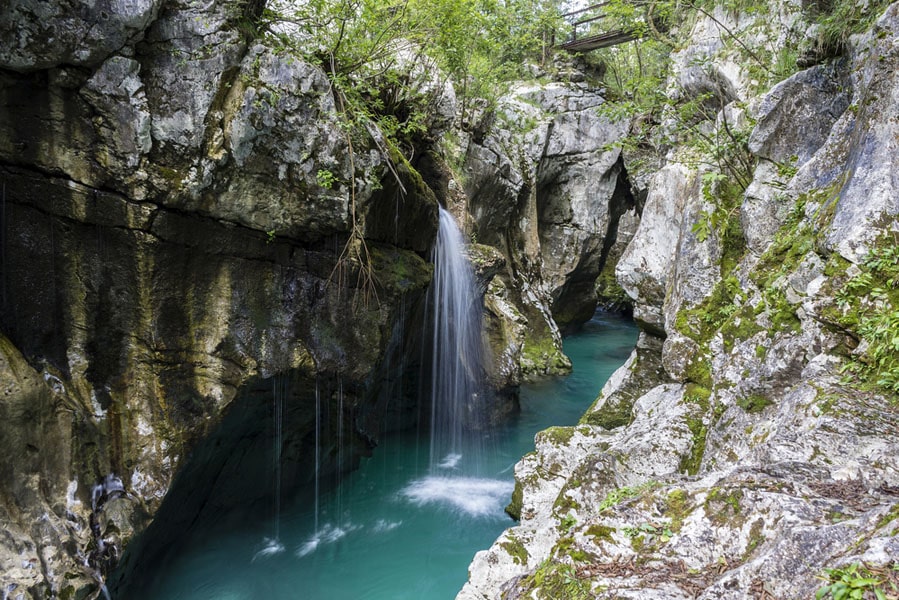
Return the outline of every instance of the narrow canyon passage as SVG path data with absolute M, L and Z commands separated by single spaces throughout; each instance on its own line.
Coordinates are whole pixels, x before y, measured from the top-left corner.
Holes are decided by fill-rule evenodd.
M 430 438 L 428 431 L 411 431 L 386 437 L 370 457 L 335 489 L 322 494 L 317 503 L 308 499 L 282 506 L 279 525 L 280 544 L 270 543 L 275 526 L 272 513 L 266 509 L 240 526 L 209 530 L 178 541 L 175 550 L 164 565 L 141 564 L 140 570 L 152 583 L 133 590 L 125 585 L 117 597 L 210 600 L 270 598 L 343 599 L 444 599 L 453 597 L 466 580 L 466 570 L 474 553 L 485 548 L 512 522 L 502 509 L 509 501 L 513 485 L 512 467 L 522 455 L 533 449 L 533 434 L 549 426 L 574 424 L 595 398 L 605 380 L 628 357 L 636 338 L 636 329 L 628 319 L 600 312 L 578 332 L 566 338 L 564 349 L 574 364 L 572 375 L 521 387 L 521 413 L 488 436 L 480 477 L 455 476 L 464 468 L 465 456 L 446 456 L 434 471 L 430 467 Z

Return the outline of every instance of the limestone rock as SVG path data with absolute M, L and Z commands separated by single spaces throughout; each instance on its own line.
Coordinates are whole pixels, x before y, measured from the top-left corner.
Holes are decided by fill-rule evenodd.
M 752 133 L 748 143 L 751 151 L 758 156 L 777 163 L 800 166 L 809 160 L 825 142 L 835 122 L 849 105 L 845 65 L 837 64 L 814 67 L 800 72 L 777 84 L 761 101 L 757 118 L 758 122 Z M 802 124 L 802 131 L 792 129 Z
M 610 121 L 596 110 L 605 100 L 582 84 L 553 83 L 545 85 L 522 84 L 502 99 L 484 137 L 470 140 L 465 168 L 469 176 L 466 183 L 476 240 L 502 249 L 507 260 L 506 288 L 524 291 L 511 301 L 528 321 L 531 330 L 524 344 L 521 364 L 525 372 L 547 374 L 566 370 L 568 361 L 561 356 L 557 323 L 563 327 L 583 322 L 592 315 L 597 302 L 596 281 L 605 266 L 619 255 L 611 253 L 622 218 L 631 228 L 636 220 L 633 196 L 623 180 L 620 152 L 612 145 L 626 133 L 627 123 Z
M 681 228 L 685 201 L 694 182 L 694 174 L 682 165 L 670 164 L 655 174 L 636 234 L 619 261 L 616 271 L 618 281 L 635 302 L 634 318 L 652 331 L 664 331 L 664 318 L 662 312 L 668 280 L 674 265 L 681 234 Z
M 94 2 L 73 4 L 63 0 L 55 0 L 37 3 L 26 0 L 9 0 L 0 10 L 0 66 L 22 72 L 46 69 L 61 65 L 96 66 L 112 54 L 139 40 L 160 9 L 163 0 L 101 0 Z

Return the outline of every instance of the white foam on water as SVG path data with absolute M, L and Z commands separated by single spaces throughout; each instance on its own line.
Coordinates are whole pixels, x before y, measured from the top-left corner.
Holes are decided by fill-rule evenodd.
M 380 519 L 373 525 L 372 529 L 374 533 L 382 533 L 391 531 L 395 529 L 401 525 L 403 521 L 388 521 L 384 519 Z
M 264 539 L 262 548 L 256 552 L 250 562 L 255 562 L 257 559 L 264 558 L 283 552 L 285 549 L 284 545 L 279 540 L 265 537 Z
M 341 526 L 327 524 L 317 533 L 312 536 L 301 546 L 297 548 L 296 553 L 297 557 L 304 557 L 316 551 L 320 545 L 333 543 L 338 541 L 353 531 L 359 529 L 359 525 L 348 524 Z
M 455 469 L 459 463 L 463 455 L 456 453 L 450 453 L 442 459 L 438 466 L 439 468 L 444 469 Z
M 429 476 L 412 482 L 400 493 L 417 505 L 432 504 L 442 504 L 472 516 L 488 516 L 501 513 L 508 501 L 514 486 L 513 482 L 491 479 L 464 477 Z

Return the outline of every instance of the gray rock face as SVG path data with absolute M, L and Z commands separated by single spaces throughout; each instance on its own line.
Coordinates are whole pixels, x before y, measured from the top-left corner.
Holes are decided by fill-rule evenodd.
M 895 204 L 895 128 L 897 5 L 892 5 L 866 35 L 855 38 L 848 61 L 799 73 L 756 101 L 741 76 L 732 78 L 734 92 L 757 107 L 758 122 L 749 142 L 760 161 L 742 201 L 738 205 L 747 248 L 724 269 L 726 252 L 713 232 L 701 241 L 694 231 L 701 214 L 711 208 L 697 190 L 700 174 L 679 164 L 677 147 L 651 180 L 640 227 L 618 264 L 618 280 L 635 301 L 635 314 L 645 332 L 629 362 L 614 374 L 577 428 L 548 430 L 537 435 L 537 449 L 516 466 L 522 521 L 475 558 L 460 599 L 556 597 L 635 598 L 809 598 L 825 583 L 826 571 L 866 560 L 872 572 L 886 573 L 895 565 L 899 524 L 897 513 L 899 470 L 899 416 L 893 395 L 879 384 L 840 377 L 840 369 L 863 369 L 875 343 L 849 319 L 869 320 L 878 292 L 860 291 L 861 300 L 846 294 L 846 284 L 873 270 L 864 259 L 893 246 L 899 209 Z M 698 48 L 684 50 L 684 55 L 702 55 L 707 41 L 702 33 Z M 727 73 L 726 56 L 713 72 Z
M 640 224 L 634 237 L 622 256 L 616 268 L 616 275 L 623 288 L 635 301 L 634 317 L 643 326 L 655 331 L 664 331 L 664 317 L 662 312 L 668 280 L 674 264 L 680 239 L 685 200 L 690 194 L 690 189 L 695 185 L 695 174 L 682 165 L 672 164 L 666 166 L 655 175 L 643 211 Z
M 89 3 L 54 0 L 43 2 L 32 2 L 28 0 L 8 0 L 0 10 L 0 67 L 22 72 L 34 71 L 65 65 L 92 67 L 129 44 L 139 41 L 148 26 L 155 18 L 163 0 L 99 0 Z
M 569 367 L 560 350 L 560 340 L 556 324 L 563 326 L 587 321 L 596 307 L 596 281 L 607 261 L 622 215 L 631 228 L 637 220 L 631 191 L 624 185 L 619 151 L 613 144 L 627 132 L 627 122 L 611 122 L 597 111 L 604 98 L 580 84 L 553 84 L 543 85 L 521 85 L 501 101 L 487 134 L 481 139 L 470 140 L 465 167 L 468 177 L 466 183 L 476 240 L 499 248 L 506 256 L 508 268 L 503 284 L 508 291 L 521 290 L 516 298 L 505 298 L 529 324 L 519 361 L 526 373 L 550 374 Z
M 351 152 L 325 76 L 316 66 L 281 56 L 260 44 L 249 48 L 235 26 L 257 3 L 231 2 L 169 2 L 157 16 L 158 3 L 95 3 L 76 14 L 59 3 L 15 3 L 0 10 L 0 38 L 23 41 L 1 45 L 0 99 L 9 118 L 0 119 L 0 178 L 3 189 L 0 373 L 3 451 L 27 458 L 4 467 L 4 481 L 15 481 L 0 500 L 0 585 L 17 599 L 94 596 L 124 547 L 152 521 L 158 547 L 144 546 L 148 557 L 158 556 L 175 534 L 192 526 L 201 505 L 212 506 L 211 520 L 235 510 L 238 497 L 250 508 L 266 485 L 262 468 L 242 475 L 241 465 L 261 463 L 269 450 L 246 427 L 270 421 L 273 383 L 282 382 L 288 418 L 298 426 L 285 436 L 285 476 L 299 491 L 309 480 L 309 436 L 316 385 L 326 392 L 326 409 L 337 415 L 336 390 L 342 390 L 346 430 L 322 432 L 326 451 L 331 437 L 348 443 L 342 462 L 326 461 L 320 472 L 333 474 L 350 468 L 389 424 L 371 373 L 399 368 L 390 360 L 405 333 L 395 327 L 401 306 L 413 311 L 431 277 L 425 256 L 437 231 L 436 195 L 407 164 L 395 165 L 391 175 L 374 130 Z M 193 481 L 168 502 L 178 508 L 158 511 L 178 472 Z M 114 475 L 124 489 L 93 500 L 92 489 Z M 397 397 L 412 398 L 406 389 L 393 391 L 391 410 L 411 412 Z M 58 33 L 39 48 L 33 43 L 48 27 Z M 215 451 L 213 441 L 233 450 L 227 457 Z M 94 22 L 92 33 L 83 30 L 83 19 Z
M 825 142 L 835 122 L 850 104 L 847 92 L 846 67 L 843 63 L 825 66 L 818 66 L 802 71 L 778 84 L 762 99 L 759 109 L 758 122 L 748 142 L 750 150 L 757 156 L 775 162 L 799 166 L 807 162 Z M 790 129 L 801 124 L 805 127 L 801 131 Z

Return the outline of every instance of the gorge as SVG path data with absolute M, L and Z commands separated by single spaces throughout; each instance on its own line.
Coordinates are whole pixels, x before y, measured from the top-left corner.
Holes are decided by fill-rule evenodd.
M 335 518 L 370 464 L 387 466 L 412 433 L 444 418 L 429 402 L 445 387 L 484 403 L 450 409 L 465 427 L 426 437 L 435 444 L 420 460 L 440 473 L 473 457 L 467 446 L 529 413 L 527 392 L 572 369 L 561 338 L 590 320 L 598 304 L 631 310 L 639 332 L 634 351 L 575 425 L 547 428 L 515 451 L 525 453 L 492 499 L 519 522 L 500 522 L 473 557 L 458 598 L 809 598 L 842 579 L 867 580 L 866 597 L 899 597 L 899 310 L 898 193 L 899 7 L 885 2 L 657 3 L 655 15 L 672 26 L 593 58 L 550 53 L 533 31 L 501 46 L 526 13 L 557 15 L 553 3 L 500 3 L 512 16 L 496 25 L 449 2 L 403 3 L 401 12 L 377 3 L 154 0 L 100 0 L 90 3 L 12 1 L 0 7 L 0 443 L 2 450 L 0 586 L 6 599 L 97 598 L 137 584 L 189 531 L 236 531 L 263 514 L 248 561 L 274 561 L 351 531 Z M 468 242 L 464 253 L 477 306 L 464 299 L 438 301 L 441 265 L 430 258 L 451 213 Z M 459 368 L 455 377 L 427 323 L 440 309 L 456 334 L 473 308 L 484 329 L 446 355 Z M 487 55 L 514 62 L 514 83 L 479 68 Z M 313 529 L 284 542 L 296 519 Z M 616 16 L 631 27 L 643 22 L 623 10 Z

